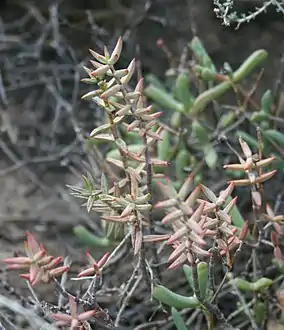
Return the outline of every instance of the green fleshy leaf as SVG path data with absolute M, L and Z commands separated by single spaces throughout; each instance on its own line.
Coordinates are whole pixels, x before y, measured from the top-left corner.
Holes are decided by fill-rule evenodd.
M 184 107 L 182 103 L 176 100 L 172 97 L 171 93 L 164 90 L 154 85 L 150 84 L 150 85 L 146 87 L 144 91 L 145 95 L 155 102 L 159 105 L 168 109 L 184 113 Z
M 82 225 L 78 225 L 73 228 L 74 235 L 79 239 L 81 243 L 88 246 L 107 247 L 111 245 L 111 243 L 109 239 L 105 237 L 100 237 L 91 233 L 90 231 L 83 226 Z
M 194 296 L 188 297 L 177 294 L 173 292 L 165 287 L 163 286 L 159 285 L 154 288 L 153 295 L 154 298 L 169 306 L 174 307 L 178 309 L 187 308 L 196 308 L 200 306 L 200 304 L 198 300 Z
M 187 330 L 186 324 L 185 324 L 183 319 L 179 312 L 178 312 L 176 308 L 172 307 L 171 310 L 171 312 L 173 319 L 175 325 L 177 330 Z

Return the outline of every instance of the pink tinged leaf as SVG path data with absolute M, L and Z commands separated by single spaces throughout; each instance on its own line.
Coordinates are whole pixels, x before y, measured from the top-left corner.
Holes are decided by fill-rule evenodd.
M 43 273 L 41 269 L 40 269 L 36 272 L 38 273 L 35 273 L 33 278 L 31 278 L 31 273 L 29 279 L 31 285 L 34 286 L 41 282 L 44 274 Z
M 163 115 L 163 112 L 158 112 L 148 115 L 142 115 L 141 119 L 146 121 L 150 121 L 155 120 L 159 118 Z
M 116 80 L 117 79 L 113 78 L 107 82 L 106 86 L 106 90 L 110 88 L 111 87 L 116 84 Z
M 86 252 L 85 255 L 87 259 L 89 264 L 91 265 L 96 264 L 96 260 L 93 258 L 89 252 Z
M 277 170 L 273 170 L 273 171 L 268 172 L 261 175 L 256 181 L 256 183 L 262 183 L 268 180 L 274 176 L 277 172 Z
M 219 210 L 217 213 L 221 220 L 224 221 L 229 224 L 231 223 L 231 216 L 225 212 L 223 211 L 225 210 Z
M 217 233 L 217 230 L 213 230 L 207 229 L 206 231 L 205 229 L 204 236 L 207 237 L 216 237 Z
M 91 267 L 89 268 L 88 268 L 80 272 L 77 276 L 78 277 L 82 277 L 95 275 L 96 273 L 95 269 L 93 268 L 95 267 Z
M 206 221 L 203 225 L 199 224 L 203 227 L 202 228 L 206 229 L 210 229 L 214 228 L 212 229 L 216 228 L 217 224 L 218 226 L 219 220 L 216 218 L 213 219 L 209 217 L 206 217 Z
M 192 252 L 193 252 L 199 256 L 205 257 L 209 257 L 211 254 L 211 253 L 205 250 L 194 244 L 192 246 Z
M 180 204 L 178 205 L 180 209 L 181 211 L 182 209 L 183 214 L 188 214 L 186 215 L 191 216 L 193 213 L 193 209 L 187 205 L 183 202 L 182 203 L 178 203 Z
M 165 234 L 163 235 L 145 235 L 143 238 L 143 242 L 154 242 L 152 243 L 168 240 L 170 236 L 170 235 Z
M 187 223 L 190 228 L 198 234 L 202 234 L 203 231 L 201 227 L 198 223 L 201 219 L 201 217 L 203 213 L 205 205 L 205 203 L 201 203 L 190 218 Z
M 216 203 L 217 199 L 216 195 L 207 187 L 202 184 L 200 184 L 201 189 L 204 194 L 209 200 L 211 202 Z
M 238 197 L 236 197 L 232 199 L 226 206 L 223 210 L 224 212 L 229 214 L 232 210 L 232 209 L 235 205 Z
M 184 253 L 182 254 L 172 263 L 167 267 L 167 269 L 172 270 L 176 269 L 182 265 L 187 259 L 187 255 Z
M 284 234 L 283 233 L 283 232 L 280 225 L 276 222 L 273 222 L 273 226 L 276 232 L 280 235 Z
M 36 262 L 40 261 L 46 254 L 46 251 L 42 249 L 38 252 L 36 253 L 35 254 L 33 258 L 33 261 Z
M 148 136 L 151 137 L 152 137 L 156 140 L 160 140 L 161 142 L 162 138 L 159 134 L 158 134 L 155 132 L 151 132 L 153 131 L 149 132 L 148 132 Z M 148 131 L 154 126 L 158 124 L 154 121 L 150 122 L 148 122 L 145 127 L 145 131 L 147 132 Z
M 77 304 L 74 297 L 70 295 L 69 296 L 69 303 L 70 313 L 72 317 L 72 318 L 76 318 L 77 316 Z
M 133 206 L 132 204 L 128 204 L 121 214 L 121 217 L 125 217 L 130 215 L 131 214 L 133 210 Z
M 66 325 L 70 324 L 70 323 L 72 320 L 72 316 L 67 314 L 61 313 L 53 313 L 55 314 L 51 314 L 50 317 L 51 318 L 56 321 L 61 321 L 66 323 L 64 324 L 61 325 Z
M 121 70 L 116 70 L 113 75 L 115 78 L 122 78 L 128 75 L 129 72 L 128 69 L 119 69 Z M 111 73 L 110 73 L 111 75 L 113 74 Z
M 122 84 L 127 84 L 131 79 L 133 75 L 135 68 L 135 59 L 133 59 L 130 63 L 128 67 L 127 66 L 128 74 L 126 76 L 121 79 Z
M 86 100 L 91 100 L 95 97 L 103 93 L 103 91 L 99 89 L 97 90 L 91 91 L 85 94 L 81 97 L 81 99 Z
M 248 220 L 246 220 L 242 227 L 241 231 L 239 235 L 239 239 L 242 241 L 246 238 L 249 230 L 249 224 Z
M 187 178 L 186 180 L 180 189 L 178 193 L 178 197 L 182 200 L 185 200 L 192 189 L 194 179 L 194 175 L 191 173 Z
M 18 270 L 27 269 L 31 266 L 27 264 L 9 264 L 11 265 L 7 266 L 7 269 L 10 270 Z
M 32 261 L 31 260 L 29 257 L 15 257 L 11 258 L 7 258 L 0 260 L 4 263 L 9 264 L 18 264 L 20 266 L 25 266 L 31 264 Z
M 90 62 L 93 66 L 95 69 L 100 68 L 104 66 L 104 64 L 102 64 L 93 60 L 90 60 Z
M 86 321 L 88 320 L 95 315 L 96 311 L 95 310 L 91 310 L 89 311 L 84 312 L 80 314 L 79 314 L 77 318 L 78 318 L 78 320 L 82 321 Z
M 105 57 L 90 49 L 89 50 L 90 52 L 93 57 L 98 61 L 104 64 L 106 63 L 106 59 Z
M 141 93 L 137 92 L 129 92 L 125 95 L 127 96 L 123 96 L 128 100 L 137 100 L 141 95 Z
M 27 240 L 27 250 L 33 255 L 35 255 L 40 249 L 40 247 L 33 235 L 28 231 L 26 232 Z
M 186 200 L 186 204 L 191 207 L 194 205 L 197 199 L 200 194 L 201 188 L 200 186 L 197 186 L 189 196 Z
M 117 117 L 118 116 L 122 116 L 130 114 L 131 105 L 129 104 L 126 105 L 116 112 Z
M 215 211 L 217 206 L 215 205 L 217 204 L 213 203 L 205 202 L 205 207 L 203 213 L 203 214 L 207 214 L 211 212 L 214 212 Z M 201 203 L 205 201 L 202 200 L 199 200 L 198 198 L 197 202 Z
M 238 229 L 236 227 L 230 226 L 232 229 L 232 233 L 233 231 L 234 235 L 238 232 Z
M 20 274 L 19 276 L 24 279 L 28 281 L 30 281 L 30 278 L 29 274 Z
M 145 108 L 138 108 L 135 112 L 135 116 L 139 116 L 143 115 L 148 114 L 150 113 L 152 109 L 152 105 L 149 106 Z
M 129 133 L 131 130 L 132 132 L 135 128 L 139 127 L 140 123 L 140 122 L 139 120 L 135 120 L 130 124 L 129 124 L 127 129 Z
M 68 266 L 60 266 L 62 267 L 58 267 L 49 271 L 49 275 L 53 277 L 57 277 L 62 275 L 64 273 L 69 271 L 70 267 Z
M 217 205 L 220 206 L 224 205 L 226 201 L 231 195 L 233 191 L 234 187 L 234 183 L 231 182 L 225 190 L 221 192 L 216 202 Z
M 240 187 L 245 186 L 249 186 L 253 183 L 248 179 L 241 179 L 239 180 L 232 180 L 228 182 L 230 183 L 234 183 L 235 186 Z
M 278 246 L 279 242 L 279 238 L 278 240 L 279 237 L 276 233 L 272 231 L 271 234 L 271 242 L 272 242 L 274 246 Z
M 246 158 L 248 158 L 252 157 L 252 152 L 250 148 L 246 142 L 241 138 L 243 137 L 239 137 L 239 142 L 241 146 L 243 153 L 244 154 Z
M 244 165 L 242 164 L 226 164 L 228 165 L 224 165 L 223 168 L 227 170 L 231 170 L 240 171 L 244 170 Z
M 73 318 L 70 325 L 70 330 L 78 330 L 79 327 L 81 322 L 77 319 L 75 318 Z
M 143 84 L 144 80 L 142 77 L 138 82 L 135 88 L 135 92 L 139 92 L 141 94 L 143 91 Z
M 119 60 L 121 54 L 123 42 L 121 37 L 119 37 L 115 47 L 108 61 L 108 64 L 113 65 Z
M 98 127 L 93 130 L 92 131 L 89 135 L 90 138 L 92 138 L 99 134 L 100 133 L 101 133 L 110 129 L 111 125 L 109 124 L 104 124 L 106 125 L 102 125 Z
M 183 216 L 183 212 L 180 210 L 176 210 L 174 211 L 173 211 L 165 216 L 162 220 L 162 224 L 164 224 L 175 221 L 177 219 Z
M 113 96 L 118 92 L 121 90 L 121 86 L 119 85 L 114 85 L 103 93 L 101 94 L 101 98 L 103 99 L 107 99 L 112 96 Z
M 47 270 L 55 267 L 63 261 L 63 258 L 61 257 L 57 257 L 53 259 L 52 258 L 51 262 L 45 265 L 44 264 L 44 269 Z
M 92 77 L 104 76 L 106 74 L 110 67 L 109 65 L 104 65 L 98 68 L 94 71 L 91 74 Z
M 223 223 L 220 227 L 219 225 L 219 230 L 223 233 L 230 236 L 235 234 L 233 232 L 226 224 L 227 223 Z
M 280 249 L 279 246 L 275 246 L 274 251 L 274 256 L 276 260 L 282 264 L 283 264 L 283 257 Z
M 276 158 L 277 157 L 270 157 L 259 161 L 256 163 L 256 167 L 259 168 L 270 165 Z
M 163 184 L 164 183 L 158 182 L 156 183 L 159 189 L 163 194 L 166 197 L 171 198 L 175 198 L 177 197 L 177 193 L 175 189 L 172 185 L 170 180 L 168 178 L 167 181 L 167 185 Z
M 90 78 L 91 76 L 91 72 L 93 71 L 85 66 L 82 66 L 82 67 L 89 76 Z
M 30 268 L 29 275 L 30 282 L 33 283 L 38 276 L 39 273 L 41 272 L 39 267 L 37 265 L 33 264 L 32 264 Z
M 99 260 L 97 264 L 99 268 L 102 268 L 107 262 L 110 256 L 110 253 L 108 252 L 106 253 L 105 253 L 103 257 Z
M 55 257 L 53 256 L 46 256 L 44 257 L 40 260 L 38 262 L 39 266 L 45 266 L 51 263 L 51 261 L 55 259 Z
M 171 245 L 173 243 L 177 241 L 182 237 L 190 230 L 187 226 L 183 226 L 183 227 L 176 231 L 169 239 L 167 243 L 167 244 Z
M 174 248 L 174 250 L 171 254 L 168 259 L 169 264 L 170 263 L 174 260 L 178 258 L 187 248 L 185 242 L 183 242 L 179 244 Z
M 141 94 L 138 99 L 137 102 L 136 107 L 137 109 L 141 109 L 144 108 L 144 99 L 142 94 Z
M 206 246 L 206 243 L 201 236 L 197 235 L 193 230 L 189 235 L 189 238 L 195 243 L 202 246 Z

